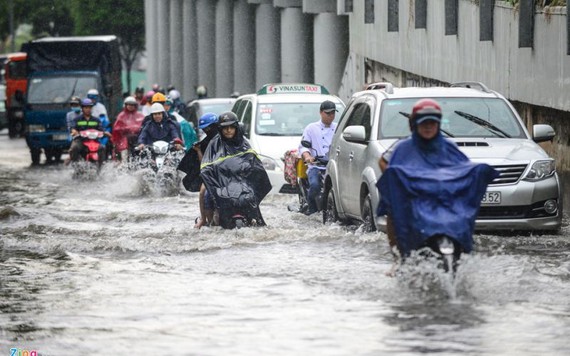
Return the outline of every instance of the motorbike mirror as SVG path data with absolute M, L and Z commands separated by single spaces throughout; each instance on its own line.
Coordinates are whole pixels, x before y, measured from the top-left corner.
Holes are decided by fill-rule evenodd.
M 311 142 L 306 140 L 302 140 L 301 143 L 302 146 L 306 148 L 312 148 L 312 146 Z

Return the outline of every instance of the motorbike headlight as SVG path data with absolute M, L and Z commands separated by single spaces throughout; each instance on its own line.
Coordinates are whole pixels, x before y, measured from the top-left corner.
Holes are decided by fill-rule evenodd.
M 29 125 L 28 128 L 28 132 L 33 133 L 38 133 L 45 132 L 46 130 L 44 125 L 39 124 L 35 124 L 33 125 Z
M 265 156 L 260 156 L 261 160 L 262 163 L 265 169 L 268 170 L 274 171 L 279 169 L 279 167 L 277 163 L 273 158 Z
M 541 160 L 533 163 L 530 169 L 527 173 L 523 179 L 529 181 L 538 181 L 547 178 L 551 176 L 555 173 L 555 160 Z

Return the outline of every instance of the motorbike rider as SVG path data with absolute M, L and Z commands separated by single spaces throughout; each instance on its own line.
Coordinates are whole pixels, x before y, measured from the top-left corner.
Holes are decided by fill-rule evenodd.
M 299 146 L 299 154 L 301 158 L 308 165 L 307 174 L 309 182 L 308 199 L 308 209 L 304 214 L 310 215 L 318 211 L 318 205 L 317 201 L 321 188 L 321 175 L 325 173 L 326 167 L 314 165 L 315 159 L 315 155 L 318 156 L 328 157 L 329 150 L 337 124 L 333 122 L 337 111 L 335 103 L 326 99 L 320 106 L 320 120 L 309 124 L 304 130 L 302 139 L 311 142 L 312 150 L 303 146 Z
M 69 111 L 66 115 L 66 121 L 67 127 L 69 132 L 71 132 L 71 129 L 73 122 L 74 119 L 81 114 L 81 99 L 77 96 L 72 96 L 69 102 L 70 107 L 71 111 Z
M 121 160 L 124 161 L 128 158 L 129 148 L 133 148 L 136 143 L 144 117 L 138 110 L 138 103 L 135 97 L 130 96 L 124 99 L 124 107 L 117 117 L 113 126 L 112 135 L 112 140 L 115 145 L 115 149 L 119 155 Z
M 100 131 L 104 131 L 103 125 L 101 119 L 91 115 L 93 104 L 92 99 L 86 98 L 81 101 L 82 114 L 76 117 L 73 121 L 71 128 L 71 135 L 73 139 L 70 149 L 70 156 L 72 161 L 78 161 L 85 151 L 85 147 L 82 142 L 79 136 L 79 132 L 88 129 L 95 129 Z M 105 147 L 101 144 L 98 149 L 99 163 L 100 165 L 103 159 L 103 155 L 105 151 Z M 105 136 L 110 136 L 111 133 L 105 132 Z
M 146 118 L 150 113 L 150 108 L 152 104 L 152 97 L 154 96 L 155 92 L 156 91 L 150 90 L 144 95 L 144 97 L 141 103 L 142 106 L 141 111 Z
M 200 174 L 208 192 L 213 197 L 219 216 L 219 223 L 224 228 L 233 228 L 236 216 L 240 216 L 240 220 L 256 226 L 261 226 L 265 225 L 259 208 L 259 204 L 271 189 L 269 178 L 259 158 L 245 137 L 236 115 L 229 111 L 221 114 L 218 119 L 218 128 L 219 134 L 211 140 L 203 156 L 200 168 Z
M 401 256 L 406 257 L 413 251 L 425 245 L 430 237 L 439 235 L 452 236 L 461 247 L 462 252 L 470 253 L 473 243 L 472 235 L 480 203 L 487 186 L 498 174 L 494 169 L 487 165 L 473 163 L 459 149 L 455 143 L 444 138 L 440 129 L 442 114 L 441 106 L 434 99 L 421 99 L 414 104 L 410 117 L 411 136 L 402 140 L 384 160 L 389 163 L 377 183 L 381 198 L 377 211 L 378 216 L 388 215 L 392 220 L 396 243 Z
M 162 140 L 167 142 L 171 142 L 178 138 L 175 149 L 183 149 L 181 140 L 176 126 L 173 121 L 168 118 L 163 106 L 159 103 L 154 103 L 151 107 L 152 120 L 146 124 L 143 123 L 141 131 L 138 138 L 138 144 L 137 149 L 139 150 L 143 149 L 145 145 L 152 145 L 155 141 Z
M 201 140 L 197 141 L 183 159 L 178 169 L 188 174 L 183 178 L 182 182 L 186 189 L 190 191 L 199 191 L 199 196 L 200 216 L 196 221 L 195 228 L 200 228 L 206 224 L 212 224 L 214 219 L 214 202 L 212 196 L 207 192 L 206 187 L 202 182 L 200 175 L 200 164 L 202 160 L 203 154 L 206 150 L 210 142 L 218 133 L 217 125 L 218 117 L 215 113 L 206 113 L 199 118 L 199 128 L 201 131 Z

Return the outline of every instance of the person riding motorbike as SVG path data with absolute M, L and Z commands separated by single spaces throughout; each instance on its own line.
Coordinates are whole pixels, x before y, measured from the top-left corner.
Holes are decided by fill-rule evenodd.
M 182 142 L 179 136 L 177 128 L 173 121 L 168 118 L 163 106 L 159 103 L 154 103 L 151 107 L 152 120 L 146 124 L 143 123 L 141 131 L 138 138 L 138 144 L 137 148 L 140 150 L 144 148 L 145 145 L 150 145 L 159 140 L 170 142 L 174 141 L 174 139 L 179 139 L 180 144 L 177 144 L 177 149 L 182 149 Z
M 199 128 L 201 132 L 201 139 L 195 143 L 185 156 L 181 162 L 178 169 L 186 173 L 182 181 L 184 186 L 188 191 L 195 192 L 199 191 L 199 196 L 200 216 L 196 221 L 195 228 L 199 228 L 206 224 L 212 224 L 214 216 L 214 203 L 211 195 L 208 193 L 200 175 L 200 166 L 203 156 L 203 152 L 205 152 L 209 143 L 218 133 L 217 127 L 218 117 L 215 113 L 206 113 L 199 118 Z
M 95 129 L 100 131 L 104 131 L 104 129 L 100 118 L 92 116 L 91 112 L 92 110 L 93 104 L 92 99 L 86 98 L 81 101 L 82 114 L 76 117 L 73 121 L 71 128 L 71 135 L 73 139 L 70 149 L 70 154 L 71 160 L 75 162 L 80 160 L 81 156 L 85 154 L 86 148 L 83 144 L 79 136 L 79 132 L 89 129 Z M 102 164 L 105 147 L 101 144 L 98 149 L 99 165 Z M 110 136 L 111 133 L 105 132 L 105 136 Z
M 124 99 L 124 108 L 117 117 L 113 126 L 112 135 L 112 140 L 115 146 L 115 149 L 123 162 L 127 159 L 129 152 L 129 148 L 133 148 L 135 147 L 144 117 L 138 110 L 138 104 L 135 97 L 130 96 Z
M 210 141 L 202 159 L 200 174 L 208 191 L 212 195 L 219 215 L 220 225 L 224 228 L 232 228 L 246 225 L 261 226 L 265 224 L 259 208 L 259 204 L 271 189 L 271 183 L 263 165 L 245 137 L 236 115 L 232 112 L 223 112 L 218 119 L 218 128 L 219 134 Z
M 414 251 L 428 245 L 433 237 L 444 236 L 451 238 L 461 253 L 470 253 L 473 247 L 473 240 L 472 236 L 480 203 L 488 185 L 498 174 L 493 168 L 486 164 L 473 163 L 461 152 L 455 143 L 444 138 L 440 130 L 442 111 L 439 103 L 432 99 L 421 99 L 414 104 L 410 118 L 412 135 L 398 144 L 389 158 L 387 167 L 377 183 L 381 198 L 377 211 L 377 216 L 388 215 L 392 219 L 397 247 L 401 257 L 405 259 Z
M 328 153 L 337 124 L 334 122 L 335 114 L 338 111 L 334 102 L 327 100 L 320 104 L 320 120 L 309 124 L 304 130 L 302 140 L 310 142 L 312 148 L 308 148 L 300 145 L 298 151 L 304 162 L 308 165 L 307 174 L 309 182 L 308 199 L 308 209 L 304 214 L 310 215 L 318 211 L 319 207 L 317 200 L 322 187 L 321 176 L 325 172 L 326 167 L 314 165 L 315 156 L 328 157 Z
M 77 96 L 72 96 L 69 102 L 70 107 L 71 111 L 69 111 L 66 115 L 66 121 L 67 127 L 69 132 L 71 132 L 71 128 L 73 123 L 73 120 L 81 114 L 81 100 L 82 99 Z

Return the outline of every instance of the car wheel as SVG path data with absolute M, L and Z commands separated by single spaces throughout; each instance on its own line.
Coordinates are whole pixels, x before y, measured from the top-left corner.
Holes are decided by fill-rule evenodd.
M 330 187 L 326 193 L 325 205 L 323 209 L 323 224 L 331 223 L 339 221 L 338 212 L 336 206 L 336 201 L 333 189 Z
M 366 232 L 371 232 L 376 231 L 376 226 L 374 220 L 374 210 L 372 206 L 371 196 L 368 194 L 365 199 L 362 206 L 361 212 L 361 216 L 363 223 L 363 230 Z

